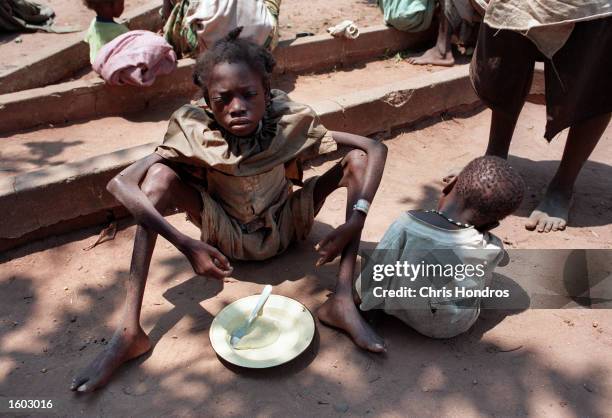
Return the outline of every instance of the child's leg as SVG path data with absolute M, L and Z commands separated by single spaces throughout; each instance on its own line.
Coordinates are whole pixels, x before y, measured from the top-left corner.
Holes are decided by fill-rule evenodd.
M 385 350 L 384 342 L 360 315 L 353 299 L 353 282 L 356 259 L 359 247 L 360 236 L 353 239 L 344 249 L 341 255 L 338 279 L 334 295 L 327 300 L 319 309 L 318 318 L 324 323 L 341 329 L 348 333 L 358 346 L 367 350 L 375 352 L 381 352 Z M 353 149 L 343 160 L 342 165 L 337 165 L 319 178 L 314 191 L 314 204 L 317 208 L 330 193 L 340 187 L 347 187 L 347 195 L 346 218 L 348 219 L 363 187 L 363 179 L 367 163 L 367 155 L 362 151 Z
M 147 352 L 152 348 L 148 337 L 142 329 L 139 321 L 143 297 L 150 264 L 157 237 L 157 234 L 139 224 L 136 233 L 128 281 L 126 301 L 121 321 L 108 345 L 103 352 L 96 357 L 89 366 L 80 372 L 73 380 L 70 390 L 87 391 L 92 391 L 104 385 L 120 365 Z M 174 207 L 179 207 L 198 219 L 200 218 L 201 198 L 198 191 L 181 181 L 177 174 L 164 164 L 154 164 L 148 171 L 141 188 L 160 213 Z
M 525 226 L 529 231 L 537 228 L 537 232 L 547 232 L 565 229 L 568 217 L 574 184 L 581 169 L 602 136 L 611 119 L 611 114 L 609 113 L 591 119 L 571 127 L 569 131 L 561 162 L 555 175 L 548 187 L 544 199 L 532 213 Z

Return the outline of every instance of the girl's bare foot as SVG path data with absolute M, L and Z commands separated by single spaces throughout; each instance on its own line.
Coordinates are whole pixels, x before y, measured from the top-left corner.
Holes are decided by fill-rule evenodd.
M 418 65 L 428 65 L 449 66 L 453 66 L 455 62 L 451 48 L 447 49 L 446 53 L 442 53 L 437 45 L 428 50 L 422 55 L 418 57 L 411 57 L 406 60 L 411 64 Z
M 359 313 L 351 297 L 340 297 L 333 295 L 318 310 L 317 315 L 320 321 L 325 324 L 332 327 L 338 328 L 346 332 L 353 340 L 357 346 L 366 350 L 377 353 L 386 351 L 384 341 L 365 321 Z
M 535 230 L 546 233 L 553 231 L 564 230 L 567 223 L 571 201 L 572 194 L 555 189 L 549 188 L 544 198 L 540 203 L 537 208 L 533 211 L 525 224 L 525 228 L 529 230 Z
M 106 384 L 119 366 L 128 361 L 142 355 L 151 349 L 151 344 L 149 338 L 140 327 L 139 330 L 135 335 L 130 335 L 126 333 L 116 333 L 105 350 L 101 353 L 84 369 L 73 379 L 70 388 L 72 391 L 85 392 L 90 392 Z

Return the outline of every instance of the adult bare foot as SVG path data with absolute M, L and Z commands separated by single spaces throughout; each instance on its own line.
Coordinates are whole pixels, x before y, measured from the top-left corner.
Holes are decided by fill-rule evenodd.
M 546 232 L 564 230 L 566 226 L 568 218 L 571 203 L 572 193 L 564 192 L 560 190 L 549 188 L 544 198 L 537 207 L 531 214 L 529 219 L 525 224 L 525 228 L 529 230 L 536 230 L 539 232 Z
M 128 361 L 142 355 L 151 349 L 151 343 L 148 337 L 141 328 L 138 333 L 132 336 L 116 333 L 105 350 L 101 353 L 84 369 L 73 379 L 70 388 L 72 391 L 85 392 L 90 392 L 105 385 L 109 380 L 119 366 Z
M 331 296 L 318 310 L 317 315 L 320 321 L 325 324 L 332 327 L 338 328 L 346 332 L 352 338 L 356 345 L 366 350 L 377 353 L 386 351 L 384 341 L 365 321 L 359 313 L 351 297 L 344 298 L 335 296 Z
M 447 53 L 442 53 L 437 45 L 428 50 L 420 56 L 416 57 L 411 57 L 406 60 L 411 64 L 418 65 L 428 65 L 449 66 L 453 66 L 455 62 L 452 52 L 450 48 L 445 52 Z

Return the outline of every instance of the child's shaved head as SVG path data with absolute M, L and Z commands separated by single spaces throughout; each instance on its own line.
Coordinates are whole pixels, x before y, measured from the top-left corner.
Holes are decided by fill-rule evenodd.
M 473 160 L 464 168 L 458 176 L 456 185 L 457 193 L 464 201 L 466 207 L 472 209 L 479 224 L 485 224 L 499 221 L 515 211 L 520 205 L 524 196 L 525 184 L 521 176 L 502 158 L 491 156 L 484 156 Z

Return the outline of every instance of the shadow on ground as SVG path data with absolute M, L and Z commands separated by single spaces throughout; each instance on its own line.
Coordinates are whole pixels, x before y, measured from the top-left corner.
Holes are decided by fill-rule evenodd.
M 232 279 L 222 282 L 192 275 L 189 265 L 179 253 L 158 260 L 169 269 L 150 286 L 162 286 L 162 296 L 169 303 L 152 313 L 145 305 L 143 323 L 155 345 L 153 352 L 124 366 L 107 387 L 91 395 L 79 396 L 67 391 L 71 376 L 103 349 L 112 331 L 112 316 L 121 306 L 127 272 L 124 266 L 114 267 L 114 276 L 109 286 L 81 285 L 76 295 L 87 310 L 75 310 L 69 302 L 52 307 L 41 305 L 41 286 L 28 276 L 0 277 L 0 317 L 5 318 L 0 329 L 1 353 L 0 394 L 5 397 L 52 398 L 55 404 L 54 414 L 118 415 L 131 414 L 147 415 L 286 416 L 289 411 L 301 416 L 327 416 L 347 412 L 353 415 L 378 414 L 447 414 L 458 406 L 477 414 L 525 415 L 533 409 L 532 400 L 535 389 L 547 387 L 570 415 L 605 416 L 605 401 L 597 392 L 597 385 L 605 379 L 604 369 L 591 367 L 570 374 L 548 362 L 545 354 L 519 346 L 510 346 L 483 338 L 487 333 L 517 311 L 484 310 L 476 325 L 466 334 L 447 340 L 435 340 L 423 337 L 391 317 L 379 317 L 375 324 L 387 341 L 389 349 L 387 355 L 374 355 L 356 349 L 345 336 L 318 323 L 317 337 L 306 353 L 287 365 L 264 371 L 246 370 L 220 362 L 212 350 L 206 336 L 215 312 L 205 308 L 206 301 L 233 290 L 225 288 L 249 283 L 281 285 L 291 281 L 290 293 L 312 308 L 319 306 L 334 283 L 337 263 L 318 270 L 313 267 L 316 254 L 311 249 L 316 240 L 311 238 L 292 247 L 283 255 L 262 263 L 240 262 Z M 41 311 L 54 318 L 52 328 L 42 333 L 32 321 Z M 173 339 L 178 325 L 185 318 L 189 319 L 186 338 Z M 330 230 L 329 225 L 317 223 L 312 235 L 321 236 Z M 496 280 L 500 286 L 512 286 L 511 278 L 499 275 Z M 188 277 L 176 284 L 176 277 Z M 189 343 L 195 337 L 200 345 Z M 231 296 L 222 303 L 231 303 Z
M 343 334 L 317 323 L 317 338 L 307 352 L 289 364 L 266 371 L 247 371 L 222 363 L 214 353 L 206 336 L 214 315 L 232 300 L 255 292 L 264 283 L 273 283 L 283 294 L 298 299 L 314 312 L 334 286 L 337 262 L 315 270 L 313 245 L 329 231 L 332 226 L 317 221 L 310 238 L 291 247 L 286 253 L 265 262 L 236 262 L 234 278 L 221 282 L 194 276 L 188 262 L 175 250 L 153 254 L 160 271 L 150 278 L 141 322 L 155 344 L 153 352 L 124 366 L 107 387 L 91 395 L 79 396 L 67 391 L 71 377 L 103 349 L 112 332 L 125 292 L 128 265 L 114 265 L 112 257 L 107 259 L 111 277 L 101 285 L 91 281 L 77 283 L 70 277 L 54 277 L 49 279 L 71 281 L 70 296 L 51 293 L 48 283 L 29 274 L 0 276 L 0 397 L 54 399 L 54 415 L 89 415 L 284 416 L 368 415 L 458 415 L 482 415 L 525 416 L 553 404 L 573 416 L 606 416 L 608 394 L 605 387 L 609 367 L 583 356 L 574 359 L 580 363 L 570 371 L 566 365 L 551 361 L 552 344 L 574 346 L 584 342 L 567 333 L 554 341 L 526 340 L 517 326 L 542 327 L 541 334 L 558 325 L 548 322 L 551 316 L 533 320 L 533 316 L 512 317 L 529 303 L 523 295 L 518 308 L 510 311 L 484 309 L 475 326 L 466 333 L 446 341 L 425 338 L 390 316 L 379 316 L 373 321 L 388 343 L 387 355 L 375 355 L 358 350 Z M 510 161 L 520 170 L 532 190 L 543 187 L 556 168 L 557 161 L 537 161 L 511 156 Z M 438 199 L 440 182 L 436 178 L 418 194 L 398 193 L 397 197 L 408 209 L 432 207 Z M 612 201 L 603 184 L 581 184 L 579 179 L 577 201 L 600 208 Z M 610 214 L 592 215 L 584 209 L 577 211 L 576 222 L 583 225 L 611 223 Z M 608 179 L 610 166 L 591 161 L 584 167 Z M 82 238 L 88 233 L 81 231 L 52 242 L 52 246 Z M 496 274 L 498 286 L 515 286 L 511 276 Z M 526 217 L 536 198 L 525 200 L 520 215 Z M 64 257 L 69 245 L 53 249 L 55 258 Z M 514 329 L 508 325 L 515 317 L 522 320 Z M 372 248 L 376 243 L 363 241 L 363 248 Z M 315 160 L 312 167 L 319 167 L 325 160 Z M 41 327 L 42 318 L 52 325 Z M 22 255 L 34 250 L 20 250 Z
M 83 144 L 82 140 L 60 140 L 56 141 L 30 141 L 23 144 L 27 147 L 28 153 L 23 157 L 4 157 L 0 171 L 15 175 L 14 174 L 23 172 L 22 165 L 33 165 L 39 167 L 48 167 L 63 164 L 65 161 L 52 161 L 56 156 L 61 154 L 68 148 Z

